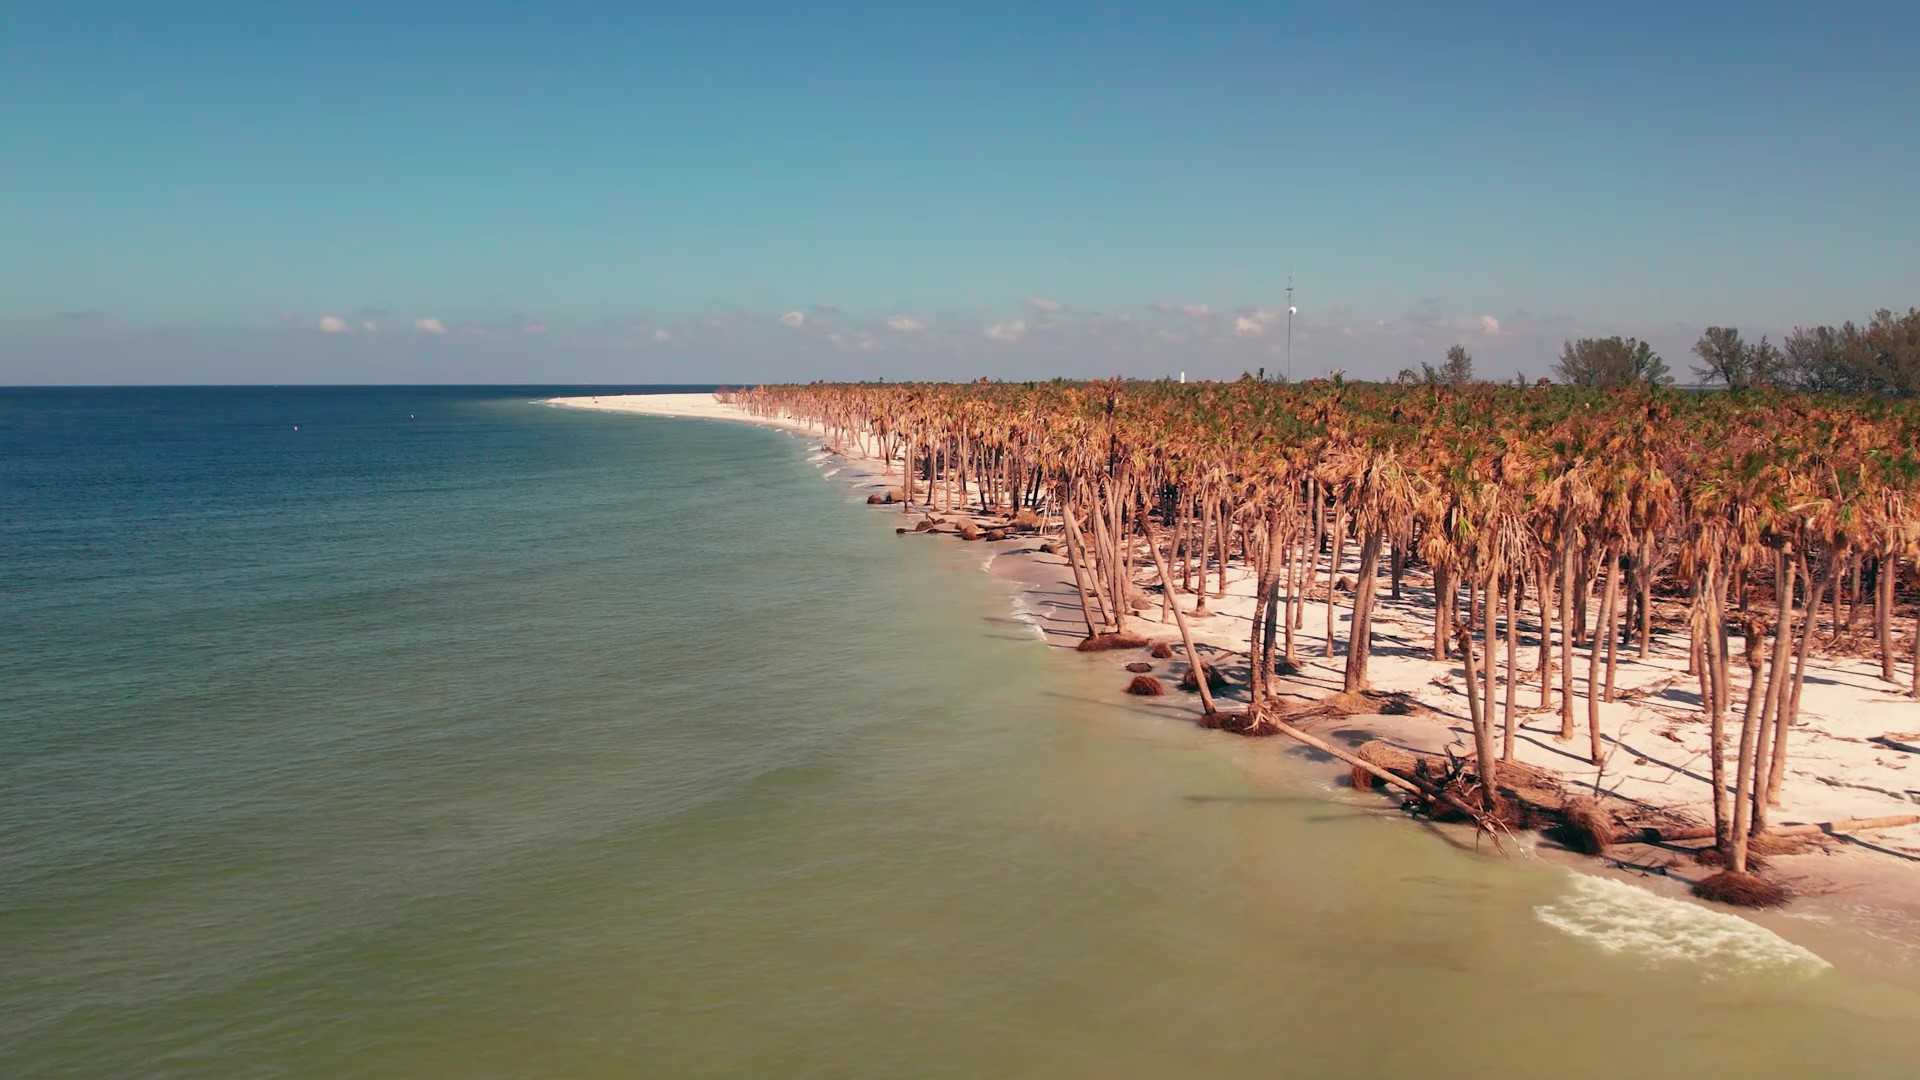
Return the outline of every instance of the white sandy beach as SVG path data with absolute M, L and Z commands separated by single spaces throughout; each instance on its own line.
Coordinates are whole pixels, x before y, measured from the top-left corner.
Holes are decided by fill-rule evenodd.
M 1584 679 L 1575 679 L 1577 735 L 1571 744 L 1558 740 L 1558 710 L 1527 714 L 1516 750 L 1518 760 L 1557 771 L 1570 784 L 1651 808 L 1687 811 L 1700 820 L 1710 820 L 1706 723 L 1685 670 L 1685 636 L 1659 638 L 1647 660 L 1623 649 L 1619 664 L 1617 701 L 1600 705 L 1601 726 L 1608 753 L 1599 768 L 1587 763 Z M 1876 663 L 1820 659 L 1809 673 L 1776 823 L 1816 822 L 1920 812 L 1920 756 L 1876 739 L 1920 731 L 1920 704 L 1879 678 Z M 1803 898 L 1786 912 L 1759 916 L 1762 922 L 1791 929 L 1793 921 L 1845 921 L 1852 930 L 1920 959 L 1920 825 L 1829 841 L 1812 853 L 1774 858 L 1775 873 Z M 1382 588 L 1370 674 L 1375 689 L 1403 692 L 1439 715 L 1349 717 L 1333 722 L 1345 742 L 1379 736 L 1416 750 L 1472 752 L 1460 664 L 1429 659 L 1432 601 L 1428 579 L 1409 570 L 1400 602 Z M 1020 616 L 1050 644 L 1068 649 L 1086 633 L 1065 558 L 1041 552 L 1031 538 L 997 541 L 993 573 L 1020 583 Z M 557 406 L 661 416 L 760 423 L 806 432 L 807 424 L 755 417 L 703 394 L 552 398 Z M 1228 670 L 1246 647 L 1253 604 L 1251 574 L 1229 570 L 1227 596 L 1207 601 L 1212 616 L 1189 620 L 1197 639 Z M 1307 702 L 1340 690 L 1343 657 L 1324 658 L 1326 607 L 1323 599 L 1310 603 L 1299 641 L 1300 674 L 1280 680 L 1281 692 Z M 1614 871 L 1677 894 L 1682 881 L 1711 873 L 1673 849 L 1623 844 L 1606 862 Z M 1086 657 L 1115 671 L 1115 703 L 1186 717 L 1197 711 L 1184 694 L 1144 700 L 1123 697 L 1124 663 L 1141 659 L 1132 652 Z M 888 488 L 880 462 L 868 461 L 842 475 L 878 491 Z M 1155 603 L 1141 618 L 1155 637 L 1172 637 L 1176 632 Z M 1522 709 L 1538 703 L 1538 689 L 1523 673 L 1517 697 Z M 1184 660 L 1155 662 L 1156 674 L 1177 678 L 1185 670 Z M 895 506 L 880 507 L 910 523 L 921 516 Z M 1532 667 L 1538 647 L 1521 647 L 1522 667 Z M 1270 740 L 1276 751 L 1298 749 L 1287 740 Z M 1335 620 L 1344 624 L 1349 612 L 1339 605 Z

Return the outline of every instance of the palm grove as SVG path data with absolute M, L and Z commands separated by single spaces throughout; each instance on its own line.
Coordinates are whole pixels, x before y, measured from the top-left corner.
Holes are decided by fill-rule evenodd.
M 830 438 L 897 464 L 902 504 L 1019 512 L 1056 521 L 1081 604 L 1088 641 L 1129 643 L 1139 578 L 1156 582 L 1180 633 L 1207 724 L 1257 735 L 1281 725 L 1274 680 L 1305 648 L 1336 656 L 1338 577 L 1351 544 L 1357 555 L 1343 666 L 1346 694 L 1366 692 L 1377 595 L 1418 565 L 1433 581 L 1430 652 L 1464 662 L 1482 808 L 1489 813 L 1522 709 L 1557 713 L 1560 734 L 1598 762 L 1604 748 L 1599 703 L 1613 700 L 1620 653 L 1646 654 L 1655 634 L 1655 599 L 1677 608 L 1711 750 L 1714 834 L 1730 873 L 1745 876 L 1747 845 L 1778 801 L 1811 658 L 1848 650 L 1877 657 L 1880 676 L 1920 698 L 1920 633 L 1896 649 L 1900 578 L 1920 562 L 1920 407 L 1907 397 L 1816 394 L 1781 388 L 1815 380 L 1911 378 L 1918 314 L 1799 333 L 1782 350 L 1710 329 L 1697 352 L 1738 393 L 1685 393 L 1664 388 L 1665 364 L 1631 338 L 1570 342 L 1562 356 L 1563 386 L 1508 387 L 1472 382 L 1465 351 L 1415 385 L 1312 383 L 889 384 L 773 386 L 728 396 L 751 410 L 808 419 Z M 1229 563 L 1255 580 L 1245 712 L 1221 712 L 1186 620 L 1224 593 Z M 1840 343 L 1824 353 L 1800 342 L 1803 335 Z

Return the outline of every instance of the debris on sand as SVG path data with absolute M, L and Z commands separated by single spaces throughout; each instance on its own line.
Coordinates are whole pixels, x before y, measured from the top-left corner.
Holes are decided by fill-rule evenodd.
M 1135 675 L 1126 688 L 1126 693 L 1137 696 L 1163 696 L 1166 691 L 1163 683 L 1158 679 L 1150 675 Z
M 1083 652 L 1094 652 L 1143 647 L 1147 645 L 1147 639 L 1140 635 L 1132 633 L 1109 633 L 1095 634 L 1084 639 L 1075 646 L 1077 650 Z

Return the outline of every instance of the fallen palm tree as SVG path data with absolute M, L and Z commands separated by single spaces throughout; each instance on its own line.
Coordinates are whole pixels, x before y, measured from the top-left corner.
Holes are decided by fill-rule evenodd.
M 1920 814 L 1903 814 L 1869 818 L 1848 818 L 1816 823 L 1779 824 L 1769 826 L 1765 832 L 1752 834 L 1749 842 L 1757 844 L 1769 838 L 1839 835 L 1875 831 L 1920 824 Z M 1711 839 L 1716 835 L 1712 825 L 1681 827 L 1642 826 L 1620 832 L 1616 842 L 1655 844 Z

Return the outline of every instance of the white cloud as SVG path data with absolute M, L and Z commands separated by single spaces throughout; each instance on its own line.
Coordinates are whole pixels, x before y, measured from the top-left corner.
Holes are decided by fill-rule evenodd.
M 904 314 L 899 314 L 888 319 L 886 324 L 889 329 L 899 333 L 916 333 L 926 329 L 926 324 L 920 320 Z
M 318 327 L 321 332 L 333 334 L 349 332 L 350 328 L 345 319 L 334 315 L 324 315 L 318 321 Z
M 806 314 L 795 310 L 787 312 L 780 316 L 779 321 L 788 327 L 797 328 L 804 326 L 807 320 Z
M 1043 297 L 1036 296 L 1028 298 L 1027 304 L 1039 312 L 1052 313 L 1060 311 L 1063 306 L 1059 300 Z
M 1013 342 L 1020 340 L 1025 335 L 1027 328 L 1025 320 L 1013 320 L 993 324 L 985 328 L 984 333 L 987 338 L 998 341 Z
M 1495 337 L 1500 336 L 1502 332 L 1500 321 L 1495 317 L 1489 314 L 1480 316 L 1479 321 L 1481 332 L 1484 336 Z
M 1182 313 L 1192 318 L 1206 318 L 1211 316 L 1212 312 L 1210 305 L 1202 303 L 1185 304 L 1181 308 Z
M 1234 331 L 1237 336 L 1260 336 L 1266 332 L 1266 324 L 1258 318 L 1243 315 L 1235 318 Z
M 535 335 L 544 334 L 548 328 L 544 323 L 535 321 L 525 323 L 522 327 L 523 334 Z
M 656 342 L 663 343 L 668 342 L 672 340 L 672 335 L 667 329 L 657 329 L 653 331 L 652 340 Z
M 362 329 L 368 333 L 372 333 L 378 331 L 378 326 L 374 321 L 368 320 L 361 323 Z
M 423 317 L 415 320 L 414 325 L 417 331 L 437 335 L 443 335 L 447 333 L 447 328 L 440 319 L 433 317 Z

